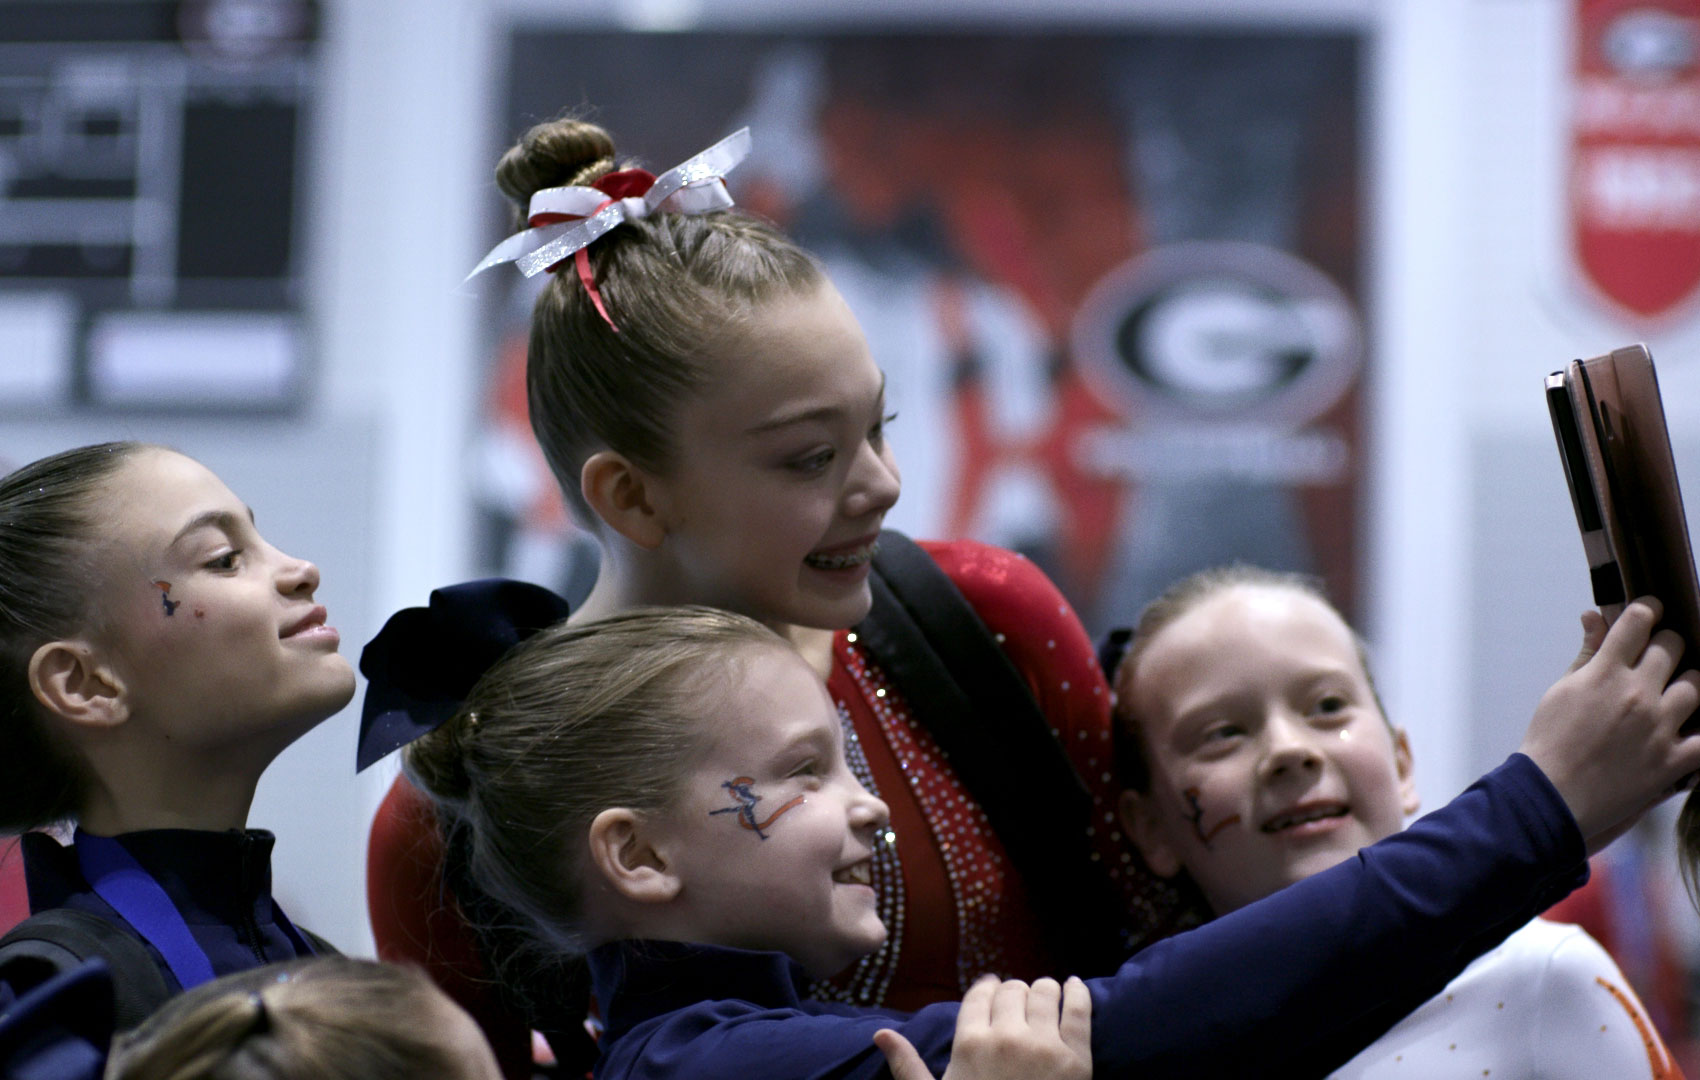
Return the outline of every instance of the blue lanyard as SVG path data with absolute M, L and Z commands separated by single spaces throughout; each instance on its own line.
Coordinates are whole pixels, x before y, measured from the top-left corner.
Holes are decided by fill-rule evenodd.
M 183 991 L 212 980 L 215 976 L 210 958 L 196 941 L 182 915 L 163 888 L 116 839 L 86 833 L 77 829 L 73 846 L 84 878 L 99 896 L 162 955 Z M 273 900 L 273 919 L 295 947 L 298 956 L 311 956 L 313 951 Z

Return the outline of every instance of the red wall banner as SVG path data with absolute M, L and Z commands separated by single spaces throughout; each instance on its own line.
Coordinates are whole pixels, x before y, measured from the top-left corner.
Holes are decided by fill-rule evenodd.
M 1687 304 L 1700 284 L 1700 55 L 1700 0 L 1576 0 L 1571 125 L 1570 213 L 1575 255 L 1583 276 L 1612 306 L 1637 318 L 1664 318 Z

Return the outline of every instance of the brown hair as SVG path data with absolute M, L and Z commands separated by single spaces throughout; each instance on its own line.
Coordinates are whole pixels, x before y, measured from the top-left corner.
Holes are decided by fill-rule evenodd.
M 1113 719 L 1115 750 L 1121 781 L 1126 788 L 1143 793 L 1149 792 L 1151 781 L 1150 766 L 1140 734 L 1140 719 L 1133 710 L 1131 684 L 1140 659 L 1160 633 L 1208 598 L 1236 587 L 1248 587 L 1292 590 L 1318 601 L 1339 615 L 1316 578 L 1301 573 L 1276 571 L 1252 565 L 1239 563 L 1202 570 L 1174 583 L 1141 611 L 1125 653 L 1112 674 L 1117 691 Z M 1377 708 L 1386 716 L 1369 664 L 1365 644 L 1354 628 L 1346 624 Z
M 114 1045 L 104 1080 L 401 1080 L 467 1075 L 461 1056 L 438 1037 L 439 1027 L 426 1012 L 433 1002 L 444 1008 L 449 1000 L 416 969 L 336 956 L 326 956 L 244 971 L 215 980 L 179 996 Z
M 1688 795 L 1680 811 L 1675 828 L 1681 876 L 1691 903 L 1700 910 L 1700 787 L 1695 787 Z
M 81 447 L 35 461 L 0 478 L 0 832 L 20 831 L 76 816 L 87 785 L 83 764 L 55 735 L 29 685 L 28 667 L 35 650 L 45 643 L 78 633 L 93 617 L 87 580 L 91 540 L 96 529 L 95 504 L 105 485 L 124 462 L 148 445 L 131 442 L 113 442 Z
M 640 608 L 582 625 L 558 624 L 521 643 L 481 678 L 454 719 L 408 747 L 404 761 L 410 777 L 432 797 L 451 848 L 462 844 L 465 876 L 514 918 L 501 931 L 518 931 L 517 947 L 539 964 L 583 952 L 581 867 L 590 823 L 600 811 L 618 806 L 653 814 L 669 808 L 703 745 L 703 717 L 697 707 L 706 681 L 724 673 L 731 653 L 754 646 L 789 647 L 772 631 L 749 618 L 706 607 Z M 515 957 L 495 957 L 504 974 L 514 970 Z
M 579 476 L 586 458 L 603 448 L 616 450 L 643 468 L 664 472 L 673 457 L 671 426 L 678 405 L 705 384 L 712 355 L 759 304 L 815 289 L 825 278 L 816 262 L 773 226 L 732 210 L 699 215 L 659 214 L 615 228 L 587 248 L 592 275 L 617 333 L 598 313 L 570 261 L 554 273 L 533 309 L 527 368 L 529 408 L 533 431 L 569 504 L 587 525 L 596 521 L 582 498 Z M 495 170 L 499 187 L 516 202 L 522 228 L 532 193 L 560 185 L 591 185 L 616 168 L 615 148 L 609 133 L 593 124 L 567 117 L 532 127 L 503 157 Z

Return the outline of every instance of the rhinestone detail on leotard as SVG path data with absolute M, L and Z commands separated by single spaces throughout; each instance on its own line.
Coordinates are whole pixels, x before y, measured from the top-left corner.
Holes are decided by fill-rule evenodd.
M 1003 860 L 989 842 L 994 832 L 981 806 L 969 796 L 946 763 L 936 741 L 915 719 L 906 703 L 875 661 L 854 641 L 846 651 L 846 669 L 864 700 L 870 705 L 928 823 L 945 866 L 954 903 L 958 936 L 957 975 L 964 992 L 981 973 L 1008 970 L 1001 936 L 996 931 L 1006 886 Z
M 896 969 L 901 950 L 904 929 L 903 876 L 894 834 L 888 829 L 874 845 L 871 882 L 876 895 L 876 910 L 887 931 L 886 941 L 878 950 L 861 958 L 840 983 L 821 980 L 810 985 L 809 994 L 816 999 L 858 1004 L 878 1004 L 882 1002 Z M 879 798 L 880 793 L 848 711 L 842 703 L 838 703 L 839 719 L 844 732 L 846 761 L 852 772 L 867 791 Z

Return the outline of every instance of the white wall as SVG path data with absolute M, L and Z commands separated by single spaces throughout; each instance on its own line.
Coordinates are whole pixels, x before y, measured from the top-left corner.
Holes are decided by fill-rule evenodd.
M 1690 519 L 1700 468 L 1700 323 L 1691 312 L 1662 325 L 1615 316 L 1581 287 L 1566 246 L 1565 191 L 1569 62 L 1568 5 L 1539 0 L 1477 0 L 1459 27 L 1459 38 L 1470 43 L 1465 66 L 1475 87 L 1467 113 L 1460 117 L 1457 155 L 1469 177 L 1459 219 L 1457 275 L 1467 298 L 1451 349 L 1457 377 L 1471 390 L 1463 402 L 1467 491 L 1463 533 L 1469 538 L 1467 655 L 1470 673 L 1462 722 L 1470 730 L 1468 761 L 1478 771 L 1519 731 L 1545 686 L 1569 662 L 1578 644 L 1577 613 L 1590 603 L 1585 566 L 1540 389 L 1542 377 L 1572 358 L 1592 356 L 1639 340 L 1649 343 L 1659 364 L 1661 387 L 1680 471 L 1690 479 Z
M 1470 108 L 1463 23 L 1470 0 L 1429 0 L 1381 6 L 1370 66 L 1372 163 L 1370 233 L 1372 255 L 1370 485 L 1365 605 L 1378 675 L 1389 712 L 1411 730 L 1417 753 L 1419 790 L 1426 808 L 1441 805 L 1473 776 L 1460 739 L 1467 657 L 1459 647 L 1467 613 L 1461 579 L 1467 545 L 1464 512 L 1464 428 L 1454 396 L 1456 351 L 1467 295 L 1458 277 L 1466 190 L 1459 124 Z
M 393 610 L 422 603 L 432 587 L 469 577 L 466 475 L 462 460 L 477 361 L 473 345 L 477 301 L 459 282 L 476 261 L 486 207 L 491 75 L 490 5 L 474 0 L 333 0 L 325 4 L 321 115 L 316 141 L 310 303 L 316 319 L 323 377 L 316 411 L 330 420 L 370 431 L 370 452 L 362 461 L 330 460 L 328 470 L 366 471 L 371 481 L 342 511 L 365 522 L 368 560 L 358 570 L 364 595 L 361 633 L 346 633 L 344 651 L 352 659 Z M 252 819 L 278 831 L 277 890 L 305 922 L 349 951 L 371 951 L 363 888 L 366 828 L 395 770 L 393 760 L 354 779 L 352 761 L 359 696 L 325 739 L 293 749 L 268 774 Z M 300 758 L 328 755 L 335 766 L 299 783 Z

